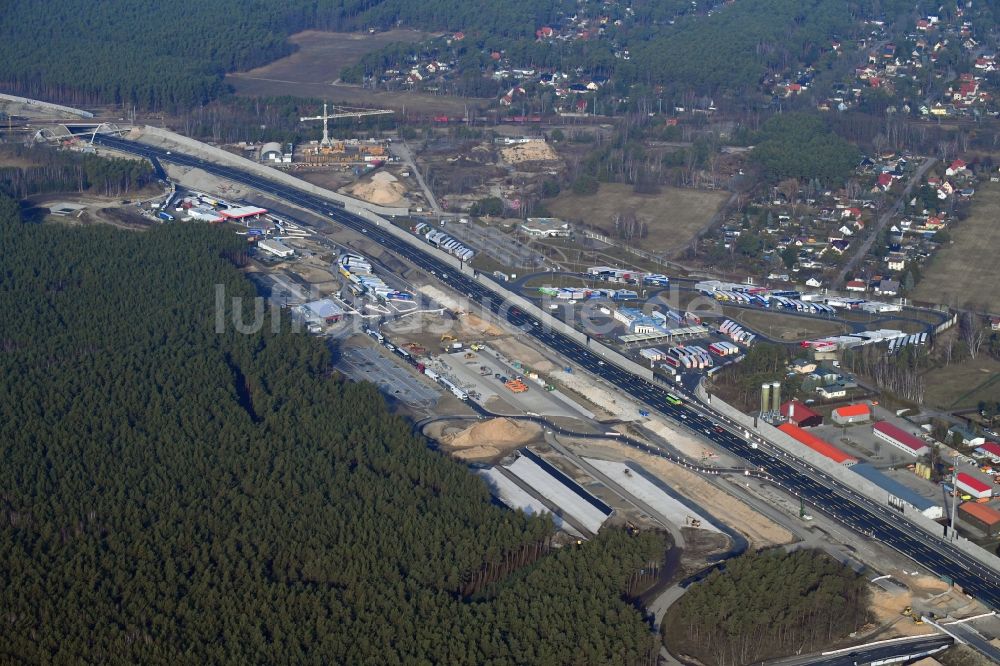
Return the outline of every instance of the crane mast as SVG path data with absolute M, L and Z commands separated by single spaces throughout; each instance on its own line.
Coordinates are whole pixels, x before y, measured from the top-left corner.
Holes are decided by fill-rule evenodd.
M 393 114 L 393 110 L 354 109 L 346 107 L 333 107 L 334 113 L 328 113 L 328 104 L 324 101 L 323 108 L 323 114 L 319 116 L 307 117 L 301 117 L 300 122 L 314 121 L 323 120 L 323 134 L 320 146 L 329 147 L 333 145 L 329 135 L 328 124 L 328 120 L 348 117 L 359 118 L 367 116 Z

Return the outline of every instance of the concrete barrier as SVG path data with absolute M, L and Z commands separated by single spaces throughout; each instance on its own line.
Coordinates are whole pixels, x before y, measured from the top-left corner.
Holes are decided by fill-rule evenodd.
M 779 429 L 758 418 L 756 427 L 753 418 L 713 395 L 710 400 L 703 386 L 699 385 L 695 394 L 702 402 L 752 432 L 756 433 L 779 448 L 801 460 L 861 494 L 887 507 L 889 493 L 844 466 L 840 465 L 805 447 Z M 940 540 L 943 535 L 943 527 L 908 504 L 904 504 L 904 511 L 900 514 L 914 527 Z M 1000 572 L 1000 558 L 962 537 L 949 543 L 990 568 Z
M 368 210 L 380 215 L 393 216 L 399 215 L 404 216 L 410 214 L 407 208 L 390 208 L 376 205 L 314 185 L 284 172 L 234 154 L 224 150 L 168 130 L 147 125 L 142 127 L 136 140 L 146 143 L 154 143 L 150 138 L 173 143 L 195 153 L 210 157 L 214 162 L 221 163 L 300 190 L 340 203 L 353 212 L 357 210 Z

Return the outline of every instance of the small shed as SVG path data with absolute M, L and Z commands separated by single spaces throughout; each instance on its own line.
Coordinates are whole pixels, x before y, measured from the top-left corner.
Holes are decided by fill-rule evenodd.
M 868 405 L 863 403 L 857 403 L 844 406 L 834 409 L 831 415 L 832 421 L 838 425 L 850 425 L 858 423 L 867 423 L 871 418 L 871 411 Z
M 260 160 L 263 162 L 269 161 L 276 162 L 281 162 L 283 153 L 281 144 L 277 142 L 270 142 L 264 144 L 261 149 Z

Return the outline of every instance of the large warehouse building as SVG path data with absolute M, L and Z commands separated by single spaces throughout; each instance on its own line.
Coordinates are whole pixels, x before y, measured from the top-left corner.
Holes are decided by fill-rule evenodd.
M 780 413 L 787 418 L 789 423 L 793 424 L 801 428 L 820 426 L 823 419 L 822 415 L 812 410 L 800 401 L 792 400 L 781 405 L 780 409 Z
M 1000 512 L 991 507 L 973 502 L 962 503 L 958 508 L 958 512 L 961 520 L 976 528 L 981 530 L 988 536 L 993 536 L 1000 533 Z
M 874 436 L 913 456 L 918 457 L 929 452 L 928 445 L 913 435 L 888 422 L 882 421 L 874 424 L 873 429 Z
M 834 409 L 831 415 L 832 421 L 838 425 L 844 426 L 868 422 L 871 418 L 871 411 L 868 405 L 863 403 L 857 403 Z
M 856 464 L 858 460 L 831 444 L 817 437 L 797 426 L 790 423 L 779 425 L 780 430 L 802 444 L 816 452 L 826 457 L 840 465 L 849 466 Z
M 959 491 L 978 500 L 988 500 L 992 495 L 992 488 L 990 484 L 968 473 L 962 472 L 956 475 L 956 486 Z
M 857 474 L 883 490 L 891 497 L 919 511 L 925 516 L 933 520 L 942 518 L 944 514 L 943 508 L 904 485 L 900 482 L 885 475 L 877 469 L 866 463 L 862 463 L 852 466 L 851 471 Z

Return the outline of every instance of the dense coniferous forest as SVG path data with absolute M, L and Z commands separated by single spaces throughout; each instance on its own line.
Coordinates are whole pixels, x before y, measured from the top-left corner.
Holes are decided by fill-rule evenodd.
M 865 578 L 817 551 L 802 550 L 791 553 L 746 554 L 727 563 L 725 570 L 713 573 L 704 581 L 694 585 L 670 608 L 664 625 L 672 653 L 693 655 L 703 662 L 724 666 L 737 666 L 794 653 L 809 653 L 857 630 L 869 621 L 869 595 Z
M 144 160 L 113 158 L 54 149 L 45 145 L 8 144 L 0 147 L 0 162 L 22 163 L 18 166 L 0 166 L 0 192 L 19 199 L 43 192 L 88 191 L 107 196 L 117 196 L 141 188 L 154 180 L 151 164 Z
M 215 284 L 231 296 L 254 296 L 234 264 L 245 260 L 242 240 L 218 228 L 172 225 L 137 234 L 100 227 L 76 228 L 21 223 L 16 201 L 0 198 L 0 334 L 0 661 L 20 663 L 180 664 L 263 663 L 646 664 L 657 642 L 639 613 L 622 598 L 630 574 L 663 556 L 664 543 L 657 535 L 630 536 L 614 529 L 583 545 L 551 552 L 466 597 L 462 591 L 484 566 L 551 540 L 552 524 L 493 506 L 483 483 L 461 466 L 430 450 L 403 419 L 391 414 L 374 386 L 346 382 L 330 372 L 330 352 L 318 341 L 284 326 L 243 335 L 231 325 L 216 333 Z
M 829 187 L 840 187 L 862 158 L 858 148 L 832 132 L 821 118 L 803 113 L 788 113 L 774 116 L 765 123 L 760 137 L 751 154 L 751 159 L 762 167 L 767 177 L 775 181 L 784 178 L 817 180 Z

